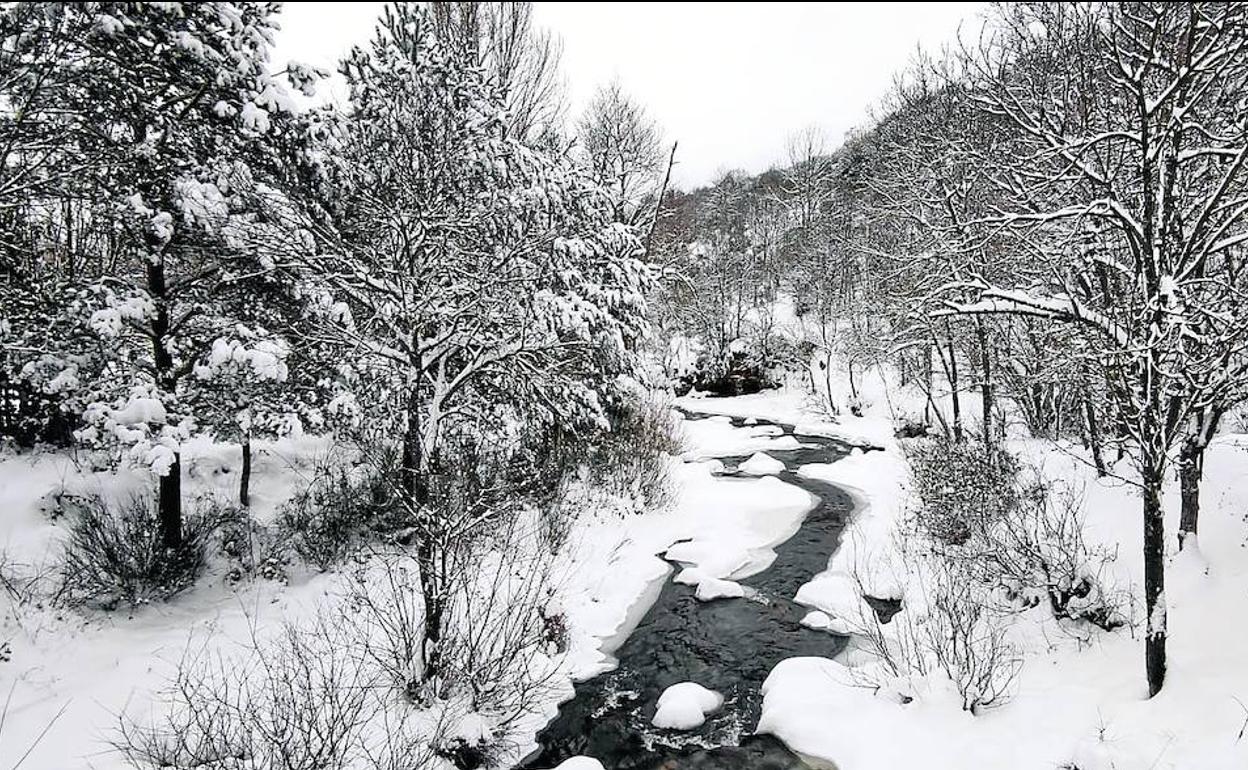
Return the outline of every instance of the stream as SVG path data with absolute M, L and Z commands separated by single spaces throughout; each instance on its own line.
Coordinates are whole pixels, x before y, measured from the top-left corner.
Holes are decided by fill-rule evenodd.
M 845 638 L 799 625 L 809 609 L 791 601 L 801 585 L 826 568 L 853 506 L 850 496 L 835 486 L 797 475 L 800 465 L 831 462 L 846 456 L 849 447 L 833 439 L 801 435 L 799 450 L 763 450 L 787 466 L 777 477 L 819 498 L 794 535 L 774 548 L 777 557 L 768 569 L 738 581 L 747 588 L 747 597 L 700 602 L 694 596 L 695 587 L 674 583 L 669 575 L 653 605 L 629 637 L 614 653 L 619 665 L 613 670 L 575 685 L 575 696 L 560 707 L 558 715 L 537 737 L 542 748 L 527 759 L 523 768 L 553 768 L 569 757 L 582 754 L 599 759 L 608 770 L 736 769 L 779 770 L 811 767 L 772 737 L 751 735 L 761 711 L 761 685 L 774 666 L 786 658 L 798 656 L 834 657 L 844 648 Z M 724 695 L 725 703 L 702 727 L 691 731 L 660 730 L 651 725 L 658 696 L 670 685 L 690 680 Z M 753 483 L 731 477 L 744 456 L 724 456 L 726 483 Z M 793 436 L 793 426 L 758 419 L 747 427 L 773 426 Z M 687 420 L 707 419 L 715 415 L 686 411 Z M 746 427 L 744 419 L 732 418 L 733 427 Z M 765 599 L 749 598 L 753 591 Z

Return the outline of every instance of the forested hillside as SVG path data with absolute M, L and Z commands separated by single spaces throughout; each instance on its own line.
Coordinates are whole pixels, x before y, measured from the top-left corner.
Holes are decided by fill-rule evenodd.
M 4 3 L 0 7 L 0 677 L 0 770 L 79 767 L 183 768 L 834 767 L 1234 768 L 1248 761 L 1248 665 L 1237 655 L 1248 620 L 1244 460 L 1248 379 L 1248 6 L 1240 3 L 1027 3 L 992 5 L 945 50 L 917 55 L 861 126 L 845 137 L 792 125 L 785 155 L 770 170 L 730 171 L 689 190 L 673 182 L 683 143 L 619 80 L 602 84 L 580 110 L 569 108 L 558 40 L 524 3 L 393 3 L 334 72 L 274 59 L 280 3 Z M 324 97 L 331 81 L 345 87 L 344 104 Z

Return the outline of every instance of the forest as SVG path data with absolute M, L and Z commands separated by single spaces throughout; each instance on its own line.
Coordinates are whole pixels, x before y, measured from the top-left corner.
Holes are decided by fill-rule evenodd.
M 862 125 L 840 138 L 816 126 L 790 126 L 785 156 L 764 172 L 730 171 L 688 190 L 672 182 L 682 144 L 620 80 L 602 84 L 581 111 L 568 108 L 559 40 L 525 3 L 392 3 L 334 72 L 273 58 L 281 3 L 5 3 L 0 16 L 0 770 L 95 768 L 242 770 L 475 770 L 479 768 L 1044 768 L 1122 770 L 1248 767 L 1248 592 L 1248 4 L 1232 2 L 993 3 L 946 48 L 916 54 Z M 318 98 L 331 81 L 345 85 L 345 104 Z

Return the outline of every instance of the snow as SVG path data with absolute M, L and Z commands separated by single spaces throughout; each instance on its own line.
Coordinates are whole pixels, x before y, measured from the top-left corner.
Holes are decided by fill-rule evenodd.
M 698 727 L 704 723 L 706 716 L 718 710 L 724 704 L 722 695 L 693 682 L 683 682 L 668 687 L 660 696 L 652 723 L 656 727 L 663 729 L 688 730 Z
M 801 624 L 809 628 L 826 631 L 834 634 L 847 635 L 852 634 L 855 628 L 841 618 L 833 617 L 824 612 L 817 610 L 813 610 L 802 618 Z
M 700 601 L 710 601 L 723 598 L 739 598 L 744 596 L 744 588 L 738 583 L 734 581 L 712 578 L 704 578 L 698 582 L 695 597 Z
M 694 461 L 702 460 L 718 455 L 745 455 L 769 450 L 776 451 L 799 449 L 801 445 L 800 441 L 792 436 L 776 435 L 771 426 L 751 426 L 743 429 L 733 427 L 728 417 L 713 417 L 705 419 L 693 420 L 685 422 L 685 430 L 693 439 L 693 446 L 683 454 L 684 459 Z M 700 407 L 699 402 L 684 402 L 695 411 Z M 721 407 L 727 402 L 716 402 L 715 407 Z
M 863 593 L 857 582 L 850 575 L 829 570 L 815 577 L 800 588 L 794 598 L 797 603 L 816 608 L 830 618 L 843 619 L 853 627 L 862 628 L 870 618 L 873 612 L 863 599 Z
M 163 424 L 167 419 L 167 414 L 164 406 L 160 400 L 151 397 L 137 396 L 129 399 L 121 408 L 113 410 L 110 415 L 111 419 L 122 425 L 137 425 L 146 423 Z
M 1135 606 L 1132 626 L 1109 632 L 1057 624 L 1042 606 L 1014 617 L 1009 632 L 1023 659 L 1012 701 L 974 716 L 964 711 L 949 682 L 936 675 L 892 679 L 857 641 L 838 659 L 796 658 L 780 662 L 767 679 L 757 731 L 776 735 L 797 752 L 844 769 L 997 767 L 1045 770 L 1063 766 L 1089 770 L 1226 770 L 1248 766 L 1248 744 L 1240 740 L 1248 675 L 1242 640 L 1248 635 L 1248 522 L 1248 478 L 1242 473 L 1248 436 L 1225 435 L 1213 440 L 1206 459 L 1201 535 L 1169 560 L 1166 591 L 1171 672 L 1160 696 L 1145 700 L 1142 668 L 1143 612 Z M 672 571 L 703 600 L 745 595 L 739 580 L 769 566 L 775 545 L 793 534 L 813 502 L 808 494 L 773 477 L 720 477 L 717 456 L 773 451 L 789 442 L 758 425 L 734 429 L 725 418 L 684 422 L 691 462 L 674 465 L 679 499 L 669 511 L 587 509 L 576 519 L 562 558 L 562 581 L 550 607 L 566 614 L 570 645 L 560 664 L 565 677 L 523 724 L 518 754 L 571 689 L 568 681 L 592 676 L 614 666 L 613 653 L 645 614 Z M 208 633 L 222 644 L 246 638 L 250 628 L 306 617 L 338 592 L 333 575 L 294 575 L 289 586 L 262 581 L 229 588 L 216 576 L 171 602 L 108 616 L 3 607 L 3 636 L 11 642 L 12 660 L 3 664 L 15 683 L 3 744 L 37 734 L 66 707 L 22 769 L 45 770 L 88 763 L 107 770 L 122 766 L 103 746 L 122 707 L 145 707 L 191 640 Z M 885 447 L 798 469 L 801 475 L 837 484 L 850 491 L 857 507 L 827 568 L 800 587 L 793 598 L 810 609 L 801 622 L 812 630 L 842 635 L 857 633 L 872 619 L 863 595 L 902 599 L 900 620 L 923 611 L 922 586 L 895 548 L 907 503 L 907 467 L 892 433 L 892 412 L 908 405 L 873 401 L 862 418 L 843 416 L 834 423 L 808 411 L 799 391 L 781 391 L 723 400 L 688 399 L 689 408 L 779 418 L 815 435 L 835 435 Z M 151 476 L 139 468 L 98 474 L 59 454 L 0 455 L 0 548 L 17 563 L 36 569 L 52 565 L 67 529 L 44 514 L 52 495 L 100 490 L 115 498 L 150 488 Z M 1111 577 L 1138 594 L 1141 583 L 1139 504 L 1125 463 L 1108 479 L 1096 479 L 1075 446 L 1013 438 L 1008 445 L 1084 491 L 1087 537 L 1119 549 Z M 304 437 L 257 444 L 253 509 L 259 521 L 271 521 L 279 504 L 299 487 L 323 441 Z M 233 495 L 239 449 L 202 440 L 183 443 L 185 483 L 191 495 Z M 668 690 L 656 705 L 655 724 L 666 729 L 692 729 L 721 704 L 719 695 L 688 681 Z M 158 406 L 138 396 L 123 404 L 126 419 L 155 420 Z M 1178 495 L 1173 482 L 1166 497 L 1167 531 L 1176 532 Z M 600 768 L 594 759 L 579 756 L 560 766 L 573 770 Z
M 1110 632 L 1059 624 L 1043 606 L 1012 617 L 1008 636 L 1023 659 L 1011 701 L 973 716 L 964 710 L 949 681 L 938 675 L 896 680 L 856 641 L 838 659 L 794 658 L 779 663 L 766 681 L 758 732 L 775 735 L 798 753 L 846 770 L 918 767 L 951 770 L 973 767 L 1005 767 L 1035 770 L 1069 767 L 1081 770 L 1224 770 L 1248 766 L 1248 745 L 1237 739 L 1245 721 L 1244 693 L 1248 691 L 1248 662 L 1240 652 L 1248 627 L 1248 548 L 1248 521 L 1248 478 L 1242 474 L 1248 437 L 1229 435 L 1214 440 L 1206 457 L 1200 538 L 1179 554 L 1171 541 L 1166 594 L 1170 668 L 1164 689 L 1156 698 L 1146 699 L 1143 669 L 1143 630 L 1140 503 L 1126 462 L 1113 468 L 1115 477 L 1097 479 L 1080 447 L 1013 437 L 1008 447 L 1044 467 L 1046 474 L 1083 490 L 1086 537 L 1118 550 L 1108 578 L 1136 594 L 1132 625 Z M 908 408 L 896 399 L 888 411 L 877 405 L 862 418 L 846 417 L 833 424 L 807 411 L 797 393 L 781 392 L 714 402 L 716 409 L 737 414 L 750 411 L 844 437 L 867 439 L 887 450 L 855 454 L 833 463 L 802 466 L 799 474 L 841 485 L 853 495 L 857 508 L 827 569 L 800 588 L 795 599 L 811 607 L 802 624 L 834 633 L 859 631 L 870 610 L 861 595 L 903 599 L 903 610 L 895 624 L 924 611 L 923 587 L 911 564 L 899 556 L 897 538 L 908 500 L 907 466 L 891 433 L 890 411 Z M 1172 478 L 1165 499 L 1169 540 L 1177 530 L 1178 482 Z
M 590 757 L 582 756 L 577 756 L 567 759 L 552 770 L 604 770 L 604 766 L 597 760 Z
M 760 476 L 777 474 L 782 473 L 785 469 L 784 463 L 762 452 L 757 452 L 739 466 L 739 470 L 747 474 Z

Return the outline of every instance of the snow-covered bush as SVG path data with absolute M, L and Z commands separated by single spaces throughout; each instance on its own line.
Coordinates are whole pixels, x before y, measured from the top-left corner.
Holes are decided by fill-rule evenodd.
M 940 544 L 959 545 L 965 543 L 975 534 L 995 525 L 1010 510 L 1020 505 L 1023 492 L 1018 482 L 1019 464 L 1013 455 L 998 447 L 985 447 L 981 444 L 935 438 L 908 444 L 905 449 L 914 483 L 913 487 L 918 503 L 912 511 L 915 523 L 921 532 Z
M 988 588 L 1014 608 L 1028 608 L 1045 601 L 1056 618 L 1086 621 L 1107 630 L 1123 624 L 1126 595 L 1105 582 L 1107 564 L 1116 558 L 1116 554 L 1086 541 L 1081 499 L 1072 489 L 1050 483 L 1040 472 L 1002 448 L 984 449 L 983 445 L 934 439 L 910 443 L 906 449 L 917 496 L 912 511 L 913 527 L 928 540 L 931 551 L 970 580 Z
M 184 518 L 181 545 L 171 548 L 163 544 L 155 502 L 149 498 L 135 496 L 114 507 L 98 497 L 87 498 L 72 523 L 62 566 L 62 597 L 71 604 L 112 608 L 120 603 L 135 604 L 166 599 L 190 587 L 204 569 L 209 544 L 217 522 L 211 512 L 198 512 Z
M 785 340 L 777 335 L 766 335 L 761 334 L 748 337 L 738 337 L 721 349 L 705 349 L 697 359 L 692 381 L 694 389 L 720 396 L 732 396 L 755 393 L 766 389 L 778 387 L 782 382 L 785 366 L 791 359 Z
M 228 506 L 222 509 L 216 534 L 220 549 L 231 565 L 227 580 L 235 582 L 248 578 L 262 578 L 268 580 L 284 580 L 289 559 L 289 546 L 282 528 L 262 525 L 255 520 L 247 509 L 240 507 Z
M 305 562 L 325 571 L 343 563 L 363 544 L 385 516 L 386 496 L 381 490 L 376 468 L 349 468 L 330 457 L 317 465 L 306 487 L 298 492 L 278 510 L 278 527 L 293 550 Z
M 856 616 L 844 619 L 853 635 L 852 647 L 865 653 L 870 663 L 852 668 L 856 679 L 904 703 L 929 698 L 939 698 L 941 690 L 954 693 L 963 709 L 974 713 L 1005 703 L 1011 696 L 1022 658 L 1007 638 L 1008 615 L 985 600 L 985 588 L 973 581 L 968 581 L 957 565 L 921 550 L 909 551 L 910 543 L 899 543 L 909 570 L 916 576 L 912 591 L 923 594 L 911 596 L 904 607 L 885 623 L 878 614 L 864 606 Z M 856 575 L 853 579 L 862 593 L 862 582 Z
M 419 703 L 423 697 L 420 674 L 423 651 L 424 608 L 419 585 L 419 571 L 411 556 L 402 549 L 387 553 L 380 553 L 377 560 L 355 574 L 348 601 L 358 627 L 362 629 L 361 642 L 364 653 L 377 668 L 390 687 L 410 703 Z
M 474 546 L 450 551 L 452 585 L 445 587 L 446 604 L 436 610 L 443 613 L 437 647 L 425 643 L 425 610 L 419 585 L 420 573 L 414 552 L 400 548 L 384 553 L 358 572 L 348 599 L 354 625 L 359 631 L 361 649 L 402 702 L 424 708 L 438 703 L 449 704 L 480 719 L 482 741 L 466 743 L 455 741 L 438 749 L 456 754 L 473 753 L 507 737 L 510 727 L 544 697 L 545 691 L 554 684 L 557 668 L 547 655 L 549 638 L 548 608 L 553 592 L 551 572 L 553 558 L 530 526 L 536 513 L 531 511 L 522 525 L 492 534 Z M 428 656 L 436 650 L 436 676 L 422 676 Z
M 448 607 L 443 681 L 450 688 L 447 696 L 462 699 L 471 711 L 487 718 L 492 736 L 502 740 L 537 704 L 548 701 L 551 689 L 562 680 L 557 664 L 547 655 L 549 635 L 547 615 L 554 591 L 553 578 L 554 558 L 532 535 L 530 515 L 524 517 L 514 526 L 468 557 Z
M 940 570 L 928 598 L 929 611 L 921 622 L 922 646 L 936 670 L 950 681 L 961 698 L 963 709 L 974 713 L 1002 703 L 1009 698 L 1021 664 L 1019 653 L 1007 640 L 1006 625 L 992 608 L 985 606 L 976 586 L 963 579 L 962 575 L 952 570 Z

